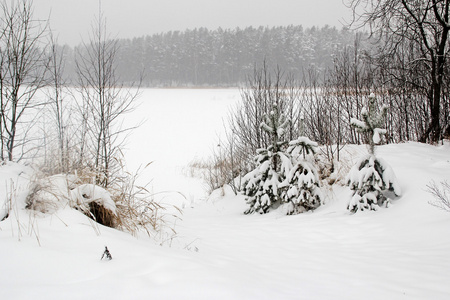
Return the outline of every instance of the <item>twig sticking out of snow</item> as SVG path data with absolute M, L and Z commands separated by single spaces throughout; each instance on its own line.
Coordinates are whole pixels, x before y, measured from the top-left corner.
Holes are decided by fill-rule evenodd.
M 101 260 L 105 259 L 106 260 L 112 260 L 112 256 L 109 251 L 106 245 L 105 248 L 105 249 L 102 255 Z
M 434 199 L 434 201 L 429 201 L 429 204 L 446 211 L 450 211 L 450 183 L 446 181 L 442 181 L 441 184 L 440 182 L 441 186 L 440 188 L 434 181 L 427 185 L 427 191 L 433 195 Z

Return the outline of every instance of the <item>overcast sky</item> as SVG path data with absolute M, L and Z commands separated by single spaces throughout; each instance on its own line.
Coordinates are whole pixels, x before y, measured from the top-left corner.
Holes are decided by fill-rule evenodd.
M 341 0 L 156 0 L 102 0 L 101 6 L 106 19 L 109 33 L 113 36 L 120 37 L 135 37 L 174 30 L 181 30 L 205 27 L 209 29 L 257 26 L 301 25 L 308 27 L 315 25 L 321 26 L 327 24 L 341 28 L 344 21 L 349 19 L 350 13 Z M 93 21 L 99 13 L 99 0 L 34 0 L 35 17 L 41 19 L 50 19 L 51 28 L 58 36 L 60 43 L 76 44 L 87 37 Z

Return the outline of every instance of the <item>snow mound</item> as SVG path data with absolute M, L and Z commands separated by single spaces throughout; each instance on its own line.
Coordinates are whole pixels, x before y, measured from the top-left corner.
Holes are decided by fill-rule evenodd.
M 68 206 L 75 208 L 80 208 L 85 211 L 89 210 L 88 207 L 90 203 L 94 202 L 116 215 L 116 206 L 109 192 L 102 187 L 92 184 L 79 184 L 78 176 L 72 175 L 57 174 L 52 176 L 41 178 L 34 183 L 27 201 L 27 207 L 45 213 L 53 213 L 60 209 L 64 208 Z
M 78 206 L 86 205 L 92 202 L 96 203 L 111 211 L 116 216 L 116 206 L 109 192 L 101 187 L 93 184 L 84 184 L 77 187 L 70 191 L 70 197 L 74 203 Z
M 20 164 L 12 162 L 2 162 L 0 165 L 0 221 L 6 218 L 13 206 L 23 208 L 26 204 L 26 200 L 29 189 L 29 182 L 30 178 L 34 172 L 30 167 Z

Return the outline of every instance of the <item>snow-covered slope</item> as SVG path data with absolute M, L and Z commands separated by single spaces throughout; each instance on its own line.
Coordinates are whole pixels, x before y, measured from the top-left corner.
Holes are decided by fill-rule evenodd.
M 265 215 L 243 215 L 246 205 L 241 196 L 235 196 L 228 190 L 223 198 L 219 190 L 206 201 L 199 201 L 184 210 L 183 220 L 176 225 L 177 236 L 169 246 L 159 246 L 149 239 L 142 237 L 138 239 L 121 232 L 94 224 L 78 212 L 68 208 L 60 210 L 54 215 L 33 215 L 18 209 L 0 224 L 1 260 L 0 284 L 3 299 L 142 299 L 146 298 L 165 299 L 447 299 L 450 295 L 450 213 L 439 210 L 427 203 L 432 197 L 425 189 L 430 180 L 441 181 L 450 178 L 450 144 L 432 146 L 415 143 L 381 146 L 377 153 L 391 164 L 402 186 L 403 196 L 393 202 L 393 206 L 376 211 L 351 214 L 346 211 L 346 203 L 351 194 L 347 187 L 336 187 L 329 195 L 328 203 L 314 212 L 293 216 L 285 216 L 276 211 Z M 111 261 L 100 261 L 105 245 L 114 257 Z M 365 151 L 363 146 L 347 147 L 356 155 Z

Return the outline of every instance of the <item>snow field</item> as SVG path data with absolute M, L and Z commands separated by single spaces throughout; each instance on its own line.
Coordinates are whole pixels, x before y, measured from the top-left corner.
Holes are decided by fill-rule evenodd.
M 438 146 L 410 143 L 377 147 L 376 154 L 391 166 L 400 184 L 403 196 L 395 200 L 390 208 L 351 214 L 345 209 L 352 192 L 348 187 L 335 186 L 332 191 L 323 190 L 327 203 L 311 213 L 287 216 L 278 211 L 263 215 L 256 214 L 245 216 L 242 212 L 247 209 L 243 196 L 236 196 L 227 188 L 223 197 L 219 190 L 207 198 L 201 181 L 182 175 L 183 168 L 195 157 L 207 156 L 216 136 L 222 129 L 222 117 L 226 116 L 229 107 L 240 98 L 237 90 L 144 90 L 141 105 L 127 121 L 134 122 L 147 116 L 148 121 L 134 132 L 128 143 L 126 155 L 130 170 L 154 160 L 143 175 L 142 181 L 151 180 L 157 200 L 185 207 L 181 219 L 175 222 L 176 236 L 162 247 L 144 236 L 136 238 L 122 232 L 94 224 L 79 212 L 66 207 L 51 215 L 31 214 L 19 209 L 0 224 L 0 279 L 1 299 L 271 299 L 448 299 L 450 295 L 450 213 L 439 210 L 426 202 L 434 199 L 425 189 L 432 179 L 438 182 L 450 179 L 450 142 Z M 350 166 L 368 151 L 365 146 L 348 146 L 342 151 Z M 16 165 L 0 169 L 0 188 L 4 189 L 8 177 L 16 177 L 23 171 Z M 114 258 L 110 261 L 100 261 L 105 245 Z M 16 196 L 19 202 L 23 194 Z
M 217 147 L 219 137 L 224 131 L 225 120 L 230 108 L 240 100 L 239 89 L 144 89 L 136 110 L 125 121 L 125 126 L 132 126 L 144 120 L 143 125 L 134 130 L 125 150 L 127 165 L 130 170 L 135 170 L 139 167 L 151 163 L 143 172 L 142 181 L 146 184 L 150 179 L 155 193 L 162 193 L 159 198 L 169 198 L 172 203 L 175 197 L 179 200 L 180 204 L 186 201 L 189 203 L 200 198 L 204 199 L 207 195 L 204 184 L 198 180 L 183 176 L 184 171 L 192 160 L 205 158 L 210 154 L 213 147 Z M 180 196 L 177 192 L 181 192 L 185 197 Z

